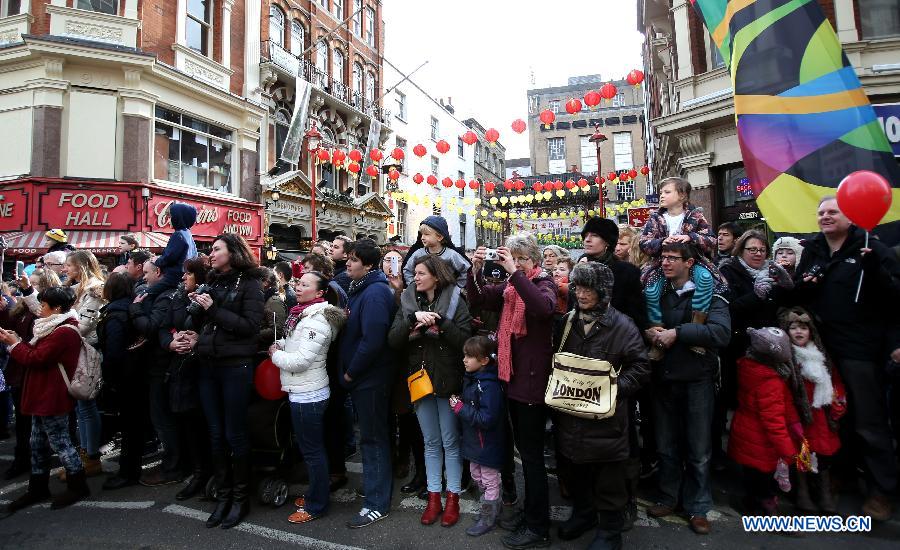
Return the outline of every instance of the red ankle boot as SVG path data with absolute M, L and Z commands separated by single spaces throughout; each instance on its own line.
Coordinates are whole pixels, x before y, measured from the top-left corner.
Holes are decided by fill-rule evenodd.
M 459 518 L 460 511 L 459 506 L 459 495 L 448 491 L 445 510 L 443 514 L 441 524 L 445 527 L 450 527 L 456 524 Z
M 421 523 L 424 525 L 430 525 L 435 523 L 442 512 L 441 496 L 440 492 L 428 492 L 428 501 L 427 506 L 421 518 Z M 449 504 L 449 498 L 448 500 L 448 506 Z

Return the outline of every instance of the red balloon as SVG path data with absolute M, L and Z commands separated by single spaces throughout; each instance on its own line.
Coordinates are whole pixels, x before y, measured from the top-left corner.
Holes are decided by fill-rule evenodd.
M 599 93 L 604 99 L 609 100 L 616 96 L 618 91 L 616 86 L 610 83 L 606 83 L 600 88 Z
M 324 163 L 329 161 L 330 155 L 328 150 L 323 148 L 320 148 L 317 153 L 317 157 L 319 161 Z
M 468 184 L 470 189 L 475 190 L 477 190 L 479 185 L 477 180 L 472 179 L 474 180 L 470 180 Z
M 383 157 L 383 152 L 378 149 L 372 149 L 369 154 L 370 159 L 375 162 L 377 162 L 381 161 Z
M 478 137 L 473 131 L 469 130 L 462 137 L 462 141 L 468 145 L 472 145 L 478 141 Z
M 589 184 L 589 182 L 584 178 L 582 178 L 578 180 L 577 185 L 581 188 L 587 187 Z
M 565 107 L 566 111 L 571 115 L 573 115 L 581 111 L 582 107 L 581 101 L 576 98 L 572 98 L 566 102 Z
M 584 102 L 588 107 L 593 108 L 600 104 L 601 98 L 600 94 L 596 91 L 591 90 L 584 97 Z
M 349 152 L 349 158 L 355 162 L 359 163 L 362 159 L 362 152 L 356 149 L 354 149 Z
M 545 109 L 540 113 L 539 117 L 542 123 L 549 126 L 551 124 L 555 121 L 555 115 L 550 109 Z
M 405 155 L 403 149 L 398 147 L 393 150 L 391 154 L 391 157 L 397 160 L 403 160 Z
M 631 86 L 636 86 L 642 83 L 644 79 L 644 74 L 642 71 L 635 69 L 628 73 L 626 80 Z
M 378 176 L 378 168 L 374 165 L 369 165 L 366 170 L 366 173 L 373 178 Z
M 281 389 L 280 372 L 269 357 L 256 367 L 254 374 L 254 385 L 258 394 L 263 398 L 267 400 L 280 400 L 288 394 Z
M 437 142 L 435 147 L 437 151 L 441 154 L 445 154 L 449 151 L 450 147 L 449 143 L 442 139 Z
M 466 183 L 464 179 L 460 179 L 456 180 L 455 185 L 458 189 L 464 189 L 466 185 Z
M 453 186 L 453 181 L 450 177 L 446 177 L 442 180 L 442 184 L 445 188 L 449 188 Z
M 862 170 L 851 173 L 845 177 L 839 185 L 836 196 L 839 208 L 854 224 L 868 231 L 873 230 L 881 221 L 890 208 L 892 200 L 892 189 L 887 180 L 881 175 L 872 171 Z
M 391 169 L 388 174 L 389 179 L 393 180 L 391 181 L 396 181 L 400 176 L 400 172 L 395 169 Z
M 495 183 L 491 181 L 489 181 L 484 184 L 484 188 L 487 193 L 493 193 L 495 189 Z
M 427 183 L 432 186 L 435 186 L 438 182 L 437 178 L 435 175 L 431 174 L 432 175 L 427 176 Z
M 645 176 L 649 174 L 650 170 L 648 166 L 644 165 L 646 166 L 641 167 L 640 172 L 641 174 Z
M 359 173 L 360 169 L 361 169 L 360 165 L 354 162 L 348 165 L 347 170 L 352 173 L 356 174 Z
M 485 133 L 485 138 L 487 142 L 492 144 L 499 140 L 499 132 L 493 128 L 489 128 Z
M 523 133 L 526 129 L 526 123 L 521 119 L 516 119 L 511 126 L 514 132 L 519 134 Z
M 417 184 L 421 184 L 424 180 L 424 178 L 421 173 L 416 173 L 413 177 L 413 181 Z
M 421 158 L 427 154 L 427 150 L 425 146 L 421 144 L 417 144 L 413 149 L 414 154 L 419 157 Z

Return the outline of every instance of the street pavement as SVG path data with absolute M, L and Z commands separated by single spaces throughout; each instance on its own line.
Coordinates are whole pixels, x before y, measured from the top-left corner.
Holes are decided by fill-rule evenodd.
M 402 549 L 433 549 L 503 548 L 500 539 L 505 532 L 497 530 L 479 538 L 468 537 L 464 530 L 472 523 L 477 502 L 473 491 L 462 496 L 463 517 L 457 527 L 423 526 L 418 521 L 425 502 L 398 493 L 403 480 L 396 480 L 393 507 L 388 518 L 368 528 L 352 530 L 345 527 L 345 522 L 360 509 L 362 500 L 355 495 L 355 489 L 361 485 L 361 466 L 358 454 L 349 461 L 350 484 L 334 494 L 328 516 L 307 524 L 295 525 L 286 522 L 294 497 L 303 493 L 304 486 L 293 483 L 289 500 L 282 508 L 264 507 L 255 500 L 248 520 L 233 530 L 206 529 L 203 524 L 213 505 L 196 499 L 176 503 L 174 496 L 181 484 L 154 488 L 136 486 L 114 491 L 101 491 L 103 477 L 91 478 L 92 497 L 68 509 L 52 511 L 47 503 L 18 513 L 0 521 L 0 548 L 61 550 L 66 549 L 228 549 L 297 547 L 326 550 L 347 550 L 359 548 Z M 693 535 L 684 520 L 675 516 L 659 520 L 647 518 L 643 508 L 652 502 L 652 488 L 645 489 L 636 526 L 625 535 L 625 548 L 658 549 L 742 549 L 746 548 L 811 549 L 858 547 L 867 549 L 900 548 L 900 513 L 891 521 L 876 525 L 870 534 L 839 533 L 807 534 L 802 537 L 743 533 L 739 514 L 729 504 L 739 502 L 740 493 L 729 488 L 734 471 L 717 479 L 711 536 Z M 560 498 L 556 478 L 550 476 L 553 521 L 562 521 L 572 512 L 567 502 Z M 27 475 L 0 485 L 0 502 L 6 503 L 26 490 Z M 554 528 L 552 547 L 566 549 L 585 549 L 593 537 L 589 535 L 568 543 L 557 539 Z M 12 457 L 12 441 L 0 441 L 0 472 L 4 471 Z M 859 496 L 842 496 L 842 512 L 851 513 L 859 503 Z M 106 472 L 116 471 L 115 452 L 103 457 Z M 54 477 L 51 483 L 51 492 L 63 491 L 64 485 Z M 790 513 L 790 504 L 784 503 L 783 510 Z M 519 469 L 518 480 L 521 494 L 522 481 Z

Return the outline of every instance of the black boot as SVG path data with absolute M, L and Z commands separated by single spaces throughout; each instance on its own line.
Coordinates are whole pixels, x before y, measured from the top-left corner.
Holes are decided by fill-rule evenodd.
M 42 474 L 31 474 L 29 480 L 27 492 L 7 505 L 0 515 L 0 517 L 7 517 L 17 511 L 47 499 L 51 496 L 49 489 L 49 472 Z
M 425 488 L 426 482 L 424 466 L 420 468 L 417 464 L 415 474 L 409 482 L 401 487 L 401 493 L 406 494 L 414 494 L 418 493 Z
M 216 490 L 215 495 L 216 505 L 213 512 L 206 521 L 206 527 L 211 528 L 219 526 L 231 509 L 232 501 L 232 490 L 228 474 L 228 456 L 223 452 L 214 452 L 212 455 L 213 471 L 213 475 L 215 479 Z
M 624 525 L 624 517 L 622 512 L 598 512 L 598 528 L 594 539 L 588 547 L 588 550 L 621 550 L 623 546 L 622 533 L 622 528 Z
M 250 506 L 249 502 L 250 480 L 250 467 L 249 456 L 242 457 L 232 457 L 233 476 L 234 480 L 233 487 L 233 498 L 231 508 L 221 525 L 221 529 L 229 529 L 237 525 L 248 515 Z
M 202 471 L 198 471 L 193 474 L 191 479 L 185 487 L 176 494 L 176 500 L 181 501 L 189 499 L 204 491 L 210 476 Z
M 65 491 L 54 498 L 51 504 L 51 509 L 58 509 L 69 506 L 90 495 L 90 491 L 87 485 L 85 471 L 83 470 L 73 473 L 67 473 L 66 481 L 67 487 Z
M 558 530 L 558 535 L 561 540 L 574 540 L 579 538 L 585 533 L 597 525 L 597 516 L 592 506 L 584 509 L 574 509 L 571 518 L 560 524 Z

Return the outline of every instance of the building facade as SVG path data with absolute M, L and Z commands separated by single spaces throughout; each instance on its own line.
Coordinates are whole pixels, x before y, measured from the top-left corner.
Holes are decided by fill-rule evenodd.
M 478 140 L 474 145 L 474 178 L 479 184 L 477 196 L 481 201 L 478 211 L 484 210 L 492 213 L 495 209 L 488 200 L 494 195 L 485 192 L 483 184 L 487 182 L 493 182 L 498 185 L 505 180 L 506 149 L 499 140 L 492 145 L 486 141 L 485 135 L 486 129 L 475 118 L 468 118 L 462 122 L 477 135 Z M 483 226 L 476 224 L 476 245 L 484 244 L 488 246 L 499 246 L 500 233 L 489 230 Z
M 505 179 L 512 179 L 531 176 L 532 175 L 531 162 L 531 158 L 519 158 L 515 159 L 508 159 L 505 166 Z
M 137 0 L 1 0 L 0 5 L 0 125 L 4 130 L 4 147 L 0 149 L 0 183 L 4 204 L 23 214 L 0 219 L 0 231 L 17 233 L 9 244 L 28 253 L 41 251 L 35 235 L 55 226 L 71 232 L 75 241 L 98 244 L 87 232 L 103 231 L 116 243 L 115 233 L 163 229 L 161 205 L 177 198 L 195 204 L 204 214 L 211 230 L 231 230 L 245 236 L 258 251 L 263 240 L 258 180 L 260 127 L 265 111 L 261 103 L 258 73 L 260 4 L 258 0 L 231 0 L 148 2 Z
M 700 19 L 686 0 L 638 0 L 638 29 L 645 37 L 643 49 L 652 170 L 656 180 L 673 174 L 687 178 L 693 186 L 692 201 L 705 208 L 712 224 L 735 221 L 746 226 L 760 225 L 762 220 L 746 178 L 734 122 L 735 115 L 731 77 Z M 845 53 L 853 66 L 891 141 L 896 155 L 900 155 L 900 9 L 900 0 L 818 0 L 841 41 Z

